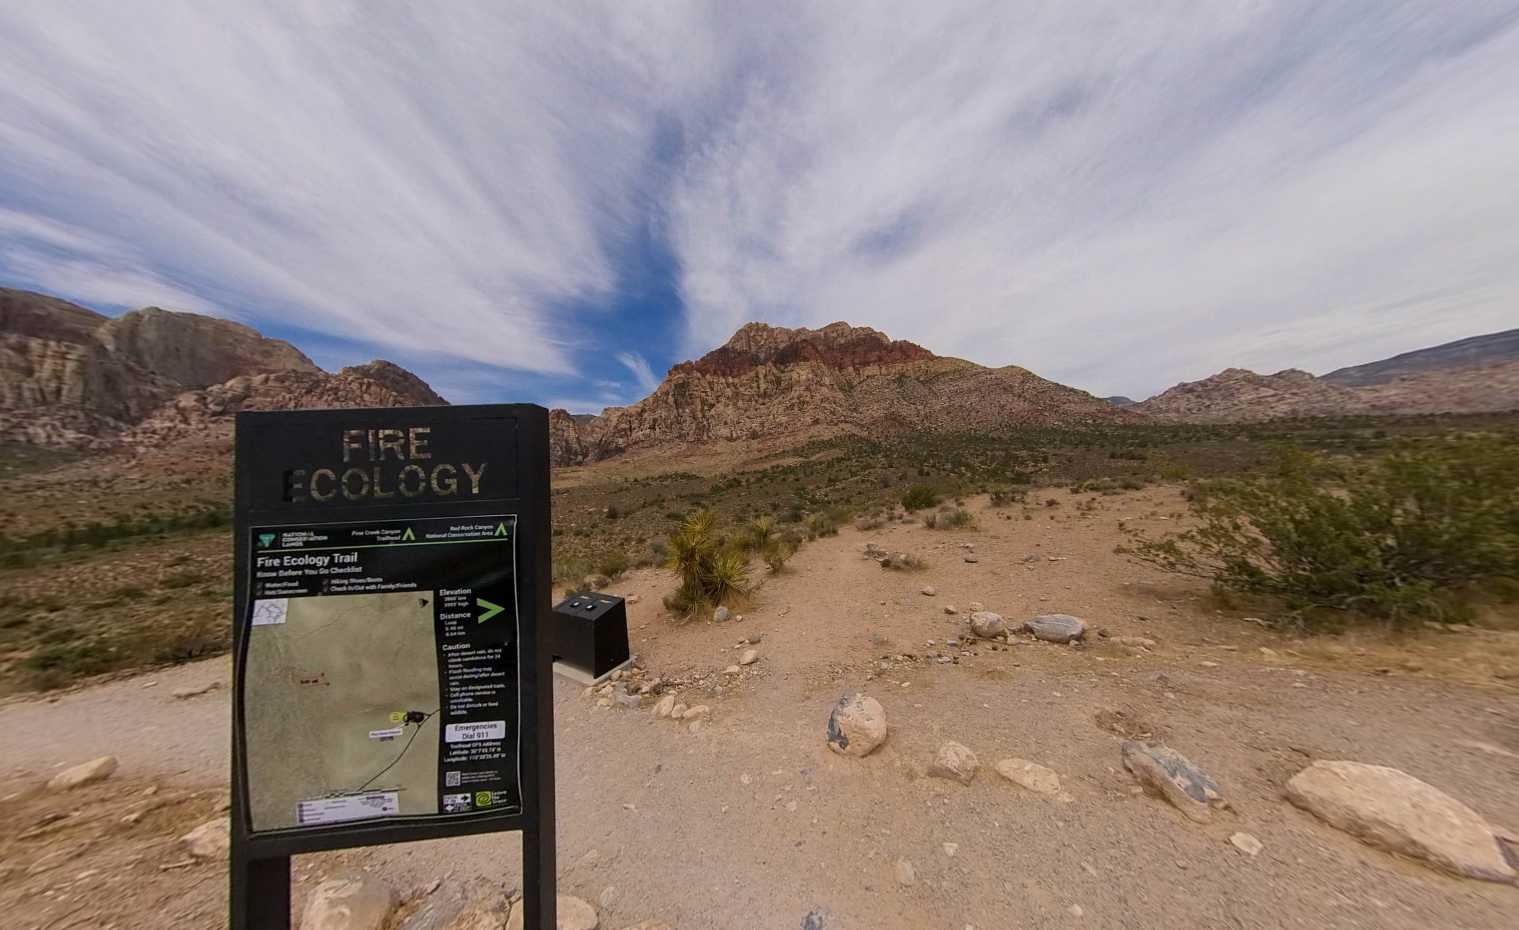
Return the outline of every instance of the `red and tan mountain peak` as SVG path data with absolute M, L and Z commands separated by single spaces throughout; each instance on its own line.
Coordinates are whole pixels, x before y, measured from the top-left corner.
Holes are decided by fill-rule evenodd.
M 717 441 L 797 441 L 833 434 L 996 429 L 1021 424 L 1104 422 L 1140 419 L 1086 393 L 1051 382 L 1015 366 L 992 370 L 961 359 L 941 357 L 913 343 L 893 340 L 876 330 L 840 322 L 816 330 L 747 323 L 724 345 L 695 361 L 675 365 L 650 397 L 624 408 L 612 408 L 587 421 L 556 410 L 551 415 L 551 451 L 556 464 L 586 464 L 638 449 Z

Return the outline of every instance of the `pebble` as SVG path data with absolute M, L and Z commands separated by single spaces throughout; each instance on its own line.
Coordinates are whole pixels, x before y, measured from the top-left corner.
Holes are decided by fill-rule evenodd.
M 740 674 L 742 670 L 739 665 L 729 665 L 724 670 L 724 674 Z
M 1263 844 L 1253 835 L 1242 832 L 1236 832 L 1230 838 L 1230 843 L 1251 857 L 1258 855 L 1263 850 Z
M 911 886 L 916 884 L 917 878 L 916 871 L 912 863 L 905 859 L 898 859 L 895 865 L 895 873 L 898 884 L 905 886 Z
M 725 606 L 719 606 L 714 609 L 713 618 L 714 622 L 724 622 L 732 619 L 732 612 Z
M 710 707 L 707 705 L 695 705 L 685 710 L 681 719 L 692 720 L 700 719 L 710 714 Z
M 948 615 L 954 615 L 958 613 L 957 609 L 952 605 L 945 605 L 943 609 L 944 613 Z
M 228 820 L 224 818 L 218 818 L 202 824 L 179 839 L 188 854 L 197 859 L 218 859 L 227 857 L 230 846 L 230 828 Z
M 943 850 L 947 856 L 954 857 L 958 850 L 959 844 L 952 842 L 944 842 L 942 845 Z
M 757 650 L 751 648 L 744 651 L 740 656 L 738 664 L 741 666 L 748 666 L 754 664 L 759 658 Z
M 217 689 L 220 687 L 220 682 L 215 680 L 200 686 L 190 686 L 178 688 L 171 691 L 171 696 L 177 699 L 186 699 L 202 695 Z
M 974 752 L 963 745 L 953 741 L 945 741 L 939 748 L 927 771 L 928 776 L 958 781 L 963 785 L 969 785 L 974 778 L 979 766 L 979 762 Z
M 1086 624 L 1078 618 L 1067 614 L 1048 614 L 1035 617 L 1025 622 L 1024 629 L 1040 640 L 1060 644 L 1072 643 L 1083 638 L 1086 632 Z
M 687 705 L 683 703 L 675 703 L 671 709 L 670 716 L 674 719 L 682 719 L 688 709 Z
M 654 708 L 654 713 L 657 718 L 667 718 L 671 716 L 676 703 L 675 695 L 671 694 L 667 694 L 658 701 Z
M 921 593 L 926 596 L 935 596 L 937 592 L 935 587 L 931 586 L 925 586 L 921 589 Z
M 1213 779 L 1179 753 L 1161 744 L 1151 744 L 1125 740 L 1120 746 L 1123 763 L 1139 782 L 1154 789 L 1192 821 L 1208 823 L 1215 807 L 1227 806 L 1216 783 Z

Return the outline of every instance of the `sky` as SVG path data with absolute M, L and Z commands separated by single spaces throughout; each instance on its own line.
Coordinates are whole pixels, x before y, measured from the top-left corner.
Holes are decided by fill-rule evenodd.
M 112 314 L 148 304 L 225 316 L 294 342 L 327 369 L 383 356 L 414 370 L 453 402 L 532 401 L 589 413 L 644 397 L 673 364 L 719 346 L 745 321 L 817 326 L 841 319 L 987 365 L 1015 364 L 1097 394 L 1142 397 L 1225 368 L 1327 370 L 1519 324 L 1519 0 L 1241 0 L 1070 2 L 481 2 L 12 0 L 0 6 L 0 285 L 46 291 Z

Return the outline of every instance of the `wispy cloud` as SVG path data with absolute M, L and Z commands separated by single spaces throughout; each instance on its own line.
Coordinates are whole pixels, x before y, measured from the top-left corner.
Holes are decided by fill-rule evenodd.
M 112 304 L 152 302 L 217 312 L 400 352 L 446 379 L 455 362 L 530 373 L 545 397 L 628 400 L 582 362 L 589 347 L 626 368 L 641 392 L 665 363 L 712 347 L 746 319 L 812 325 L 845 318 L 988 364 L 1016 363 L 1093 390 L 1139 395 L 1234 364 L 1319 370 L 1515 323 L 1519 297 L 1519 94 L 1519 9 L 1511 0 L 1052 4 L 978 2 L 751 5 L 740 17 L 729 3 L 455 3 L 440 7 L 357 3 L 139 4 L 81 1 L 5 5 L 0 24 L 0 279 Z M 680 345 L 650 346 L 635 325 L 602 326 L 629 282 L 648 277 L 634 245 L 653 235 L 669 258 L 684 321 Z
M 634 352 L 618 352 L 615 357 L 622 364 L 634 375 L 636 386 L 645 394 L 652 392 L 659 383 L 659 379 L 653 372 L 649 363 L 641 354 Z

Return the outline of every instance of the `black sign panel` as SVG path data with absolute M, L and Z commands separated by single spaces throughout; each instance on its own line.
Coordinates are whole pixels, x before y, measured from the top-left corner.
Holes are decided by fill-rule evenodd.
M 287 903 L 289 854 L 499 830 L 523 830 L 525 888 L 542 884 L 552 902 L 552 732 L 549 651 L 539 642 L 550 596 L 547 413 L 535 405 L 486 406 L 239 414 L 236 441 L 232 926 L 280 926 L 280 906 L 256 900 L 275 891 L 265 872 L 282 869 Z

